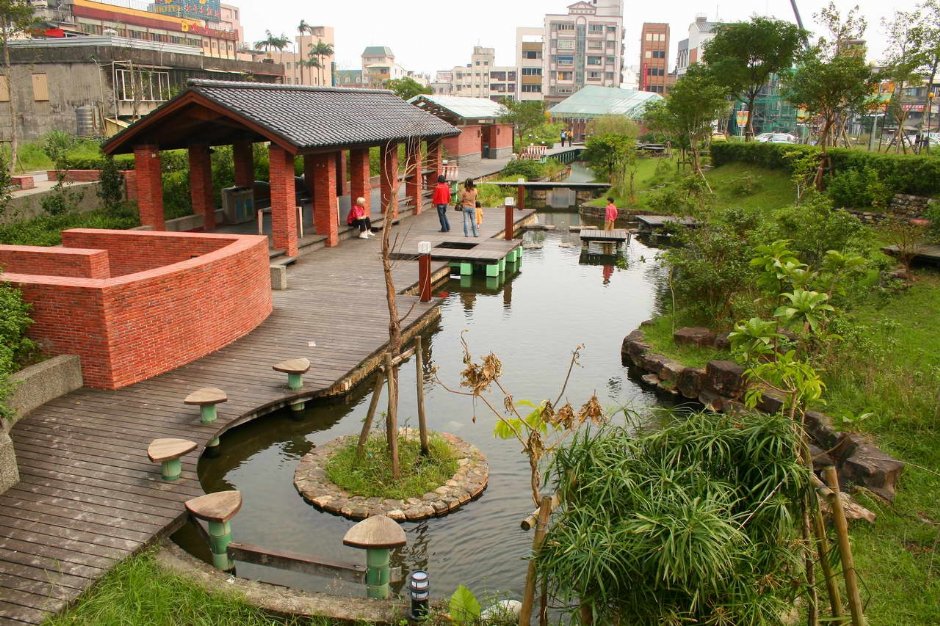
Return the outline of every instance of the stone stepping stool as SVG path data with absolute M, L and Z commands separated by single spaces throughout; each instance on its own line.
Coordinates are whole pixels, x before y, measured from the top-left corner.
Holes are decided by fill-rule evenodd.
M 295 358 L 282 361 L 274 365 L 273 370 L 288 374 L 288 387 L 294 391 L 300 390 L 303 386 L 303 374 L 310 370 L 311 364 L 308 358 Z M 304 400 L 300 400 L 291 402 L 291 409 L 295 411 L 303 411 L 305 404 Z
M 375 599 L 386 599 L 389 595 L 390 567 L 390 549 L 403 546 L 407 543 L 405 532 L 398 523 L 384 515 L 377 515 L 368 518 L 352 527 L 343 537 L 343 544 L 352 547 L 364 549 L 367 551 L 367 565 L 366 580 L 368 597 Z
M 164 481 L 175 481 L 181 476 L 181 464 L 180 457 L 196 449 L 197 443 L 188 440 L 173 438 L 160 438 L 152 441 L 148 448 L 148 458 L 153 462 L 161 462 L 161 476 Z
M 207 522 L 214 567 L 224 571 L 230 571 L 234 569 L 234 564 L 228 555 L 227 548 L 232 539 L 230 521 L 239 511 L 242 505 L 242 498 L 240 492 L 236 490 L 230 490 L 208 494 L 191 499 L 185 502 L 186 509 L 196 518 Z
M 217 404 L 227 402 L 227 396 L 225 392 L 220 389 L 212 387 L 205 387 L 197 390 L 189 394 L 184 400 L 184 404 L 191 405 L 195 405 L 200 407 L 201 423 L 206 424 L 214 422 L 217 418 Z

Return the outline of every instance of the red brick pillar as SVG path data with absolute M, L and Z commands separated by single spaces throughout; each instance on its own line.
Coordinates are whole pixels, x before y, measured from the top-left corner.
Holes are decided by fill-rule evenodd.
M 363 197 L 366 201 L 366 209 L 371 210 L 371 178 L 369 148 L 350 150 L 351 197 L 351 202 L 354 203 L 358 197 Z
M 204 231 L 209 232 L 215 229 L 215 214 L 213 196 L 210 147 L 205 144 L 189 146 L 189 155 L 191 202 L 194 214 L 204 216 Z
M 253 156 L 252 143 L 247 140 L 235 142 L 233 146 L 234 172 L 234 184 L 238 187 L 252 187 L 255 178 Z
M 139 145 L 134 147 L 135 163 L 135 169 L 137 173 L 137 196 L 141 224 L 159 231 L 165 230 L 161 166 L 161 161 L 159 147 L 155 145 Z
M 273 244 L 274 248 L 284 250 L 289 257 L 296 257 L 298 253 L 298 233 L 297 216 L 295 200 L 295 189 L 293 155 L 282 148 L 272 143 L 269 147 L 269 167 Z
M 427 147 L 427 166 L 431 171 L 430 178 L 431 184 L 436 184 L 438 177 L 443 174 L 442 157 L 442 140 L 428 141 Z
M 421 176 L 422 178 L 421 145 L 420 141 L 412 141 L 407 145 L 406 156 L 406 196 L 410 200 L 415 215 L 420 214 L 422 209 Z
M 339 241 L 338 232 L 338 204 L 336 191 L 337 161 L 335 153 L 312 155 L 314 174 L 314 184 L 317 192 L 313 199 L 313 210 L 314 222 L 317 234 L 326 236 L 325 246 L 332 247 L 338 245 Z
M 390 143 L 381 147 L 381 170 L 380 174 L 381 190 L 381 211 L 384 215 L 388 210 L 391 205 L 392 195 L 397 185 L 398 167 L 398 147 L 396 143 Z M 396 208 L 392 217 L 394 218 L 398 216 L 397 205 L 396 201 Z
M 347 180 L 347 159 L 346 152 L 342 150 L 336 153 L 336 192 L 338 196 L 348 195 L 349 191 L 349 186 Z

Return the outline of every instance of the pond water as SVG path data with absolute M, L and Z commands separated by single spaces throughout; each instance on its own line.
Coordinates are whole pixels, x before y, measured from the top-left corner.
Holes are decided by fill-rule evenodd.
M 521 270 L 501 280 L 451 278 L 445 289 L 440 322 L 424 334 L 427 363 L 437 366 L 441 380 L 456 389 L 462 364 L 461 337 L 465 338 L 476 357 L 492 351 L 503 361 L 504 383 L 516 399 L 555 399 L 565 376 L 571 353 L 580 343 L 584 346 L 579 367 L 574 370 L 565 395 L 576 409 L 595 392 L 605 408 L 642 408 L 657 403 L 655 396 L 630 380 L 620 358 L 621 339 L 651 315 L 654 307 L 655 251 L 634 240 L 616 255 L 596 248 L 582 254 L 578 233 L 568 233 L 568 225 L 580 223 L 578 213 L 539 214 L 540 222 L 557 224 L 557 231 L 526 233 L 524 243 L 526 250 Z M 523 587 L 532 534 L 521 530 L 518 523 L 535 508 L 529 494 L 527 460 L 516 441 L 496 440 L 492 434 L 495 419 L 483 406 L 474 407 L 471 399 L 447 392 L 425 372 L 423 382 L 430 428 L 455 433 L 484 451 L 490 464 L 489 487 L 478 500 L 447 516 L 404 525 L 409 543 L 392 557 L 404 570 L 428 569 L 436 597 L 449 595 L 458 584 L 465 584 L 477 593 L 504 592 L 517 596 Z M 202 458 L 198 472 L 206 492 L 235 488 L 243 493 L 244 506 L 232 523 L 234 540 L 363 564 L 363 552 L 342 546 L 341 539 L 354 522 L 315 509 L 303 501 L 293 487 L 293 475 L 300 458 L 315 446 L 342 435 L 358 433 L 369 402 L 373 379 L 360 384 L 342 403 L 312 405 L 296 420 L 287 412 L 273 414 L 224 435 L 220 458 Z M 364 595 L 364 588 L 270 568 L 238 563 L 238 575 L 306 589 Z M 416 427 L 416 374 L 413 360 L 402 367 L 399 420 Z M 199 553 L 192 533 L 181 532 L 179 541 Z

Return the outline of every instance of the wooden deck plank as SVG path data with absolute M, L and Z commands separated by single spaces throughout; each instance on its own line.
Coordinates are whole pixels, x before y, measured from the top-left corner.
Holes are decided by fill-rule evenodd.
M 334 248 L 321 248 L 297 259 L 288 269 L 288 290 L 273 292 L 274 308 L 269 318 L 248 335 L 203 358 L 162 375 L 116 391 L 81 389 L 41 406 L 15 425 L 11 433 L 21 466 L 21 482 L 0 496 L 0 623 L 38 623 L 72 601 L 117 562 L 176 526 L 185 516 L 184 500 L 203 494 L 196 473 L 199 452 L 214 435 L 298 397 L 323 394 L 354 372 L 363 362 L 379 354 L 388 341 L 385 290 L 377 242 L 345 242 Z M 200 449 L 183 457 L 181 479 L 171 484 L 160 480 L 160 467 L 147 461 L 146 450 L 153 438 L 186 438 L 198 443 Z M 416 250 L 418 241 L 440 242 L 436 212 L 406 218 L 398 231 L 397 250 Z M 198 412 L 182 403 L 193 390 L 209 386 L 222 388 L 229 397 L 214 424 L 201 425 Z M 270 368 L 275 362 L 298 357 L 310 358 L 313 366 L 300 393 L 288 390 L 285 378 Z M 483 225 L 475 257 L 504 256 L 520 243 L 494 239 L 504 224 L 494 218 Z M 421 303 L 416 296 L 399 296 L 399 310 L 409 313 L 402 326 L 407 330 L 430 319 L 437 302 Z M 417 264 L 408 260 L 395 261 L 393 276 L 397 291 L 414 288 L 418 279 Z M 358 331 L 349 333 L 345 325 L 351 310 L 357 311 Z M 446 276 L 447 262 L 435 258 L 433 271 Z M 534 212 L 516 211 L 520 223 Z

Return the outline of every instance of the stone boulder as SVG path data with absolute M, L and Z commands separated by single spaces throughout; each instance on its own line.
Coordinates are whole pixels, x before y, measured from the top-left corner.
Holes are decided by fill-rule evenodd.
M 738 398 L 745 387 L 743 378 L 744 367 L 732 361 L 717 360 L 706 363 L 705 387 L 723 396 L 733 399 Z
M 832 453 L 840 439 L 840 434 L 833 427 L 830 418 L 826 415 L 817 411 L 807 411 L 804 416 L 804 427 L 806 432 L 810 437 L 819 447 Z
M 622 363 L 629 365 L 639 366 L 640 360 L 645 353 L 649 351 L 650 347 L 648 343 L 646 343 L 644 334 L 638 328 L 625 337 L 622 343 L 621 352 Z
M 759 402 L 757 403 L 756 408 L 761 411 L 770 414 L 776 414 L 783 410 L 784 406 L 784 399 L 777 393 L 770 391 L 764 391 Z
M 688 399 L 697 399 L 702 390 L 706 371 L 702 368 L 685 367 L 679 374 L 676 383 L 677 389 L 682 396 Z
M 716 349 L 726 351 L 730 351 L 731 347 L 731 344 L 729 336 L 731 334 L 728 332 L 723 332 L 716 335 L 715 339 L 713 344 Z
M 677 382 L 681 374 L 686 368 L 684 365 L 674 360 L 668 358 L 661 361 L 659 370 L 656 372 L 660 379 L 664 381 L 668 381 Z
M 714 332 L 707 328 L 701 327 L 685 327 L 674 331 L 673 338 L 677 345 L 690 345 L 702 347 L 713 347 L 716 336 Z
M 875 446 L 867 443 L 862 443 L 855 448 L 851 456 L 846 459 L 839 468 L 841 481 L 863 486 L 874 493 L 892 503 L 896 494 L 895 489 L 897 480 L 905 464 L 885 453 Z

